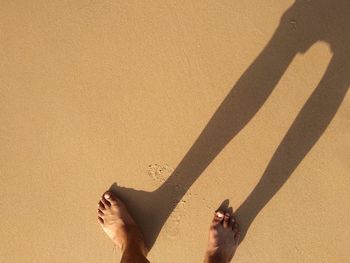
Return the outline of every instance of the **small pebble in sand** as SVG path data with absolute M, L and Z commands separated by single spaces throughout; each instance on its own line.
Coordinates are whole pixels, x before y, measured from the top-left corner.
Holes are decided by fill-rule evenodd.
M 293 29 L 296 29 L 297 27 L 297 21 L 295 20 L 291 20 L 288 22 L 292 25 Z

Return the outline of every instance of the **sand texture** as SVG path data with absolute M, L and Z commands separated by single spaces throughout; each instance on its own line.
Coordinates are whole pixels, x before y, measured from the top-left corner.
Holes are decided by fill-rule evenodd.
M 119 262 L 120 256 L 97 224 L 96 205 L 102 193 L 111 186 L 128 203 L 136 220 L 140 222 L 151 250 L 149 257 L 153 263 L 188 262 L 201 262 L 206 244 L 208 227 L 214 210 L 224 201 L 235 210 L 243 231 L 243 239 L 233 262 L 248 263 L 349 262 L 350 208 L 350 98 L 347 92 L 350 84 L 350 0 L 334 0 L 166 1 L 21 0 L 0 2 L 0 202 L 1 208 L 0 231 L 0 263 Z

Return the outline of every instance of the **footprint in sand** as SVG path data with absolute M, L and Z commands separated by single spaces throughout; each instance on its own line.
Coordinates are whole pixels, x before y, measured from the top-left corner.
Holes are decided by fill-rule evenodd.
M 179 227 L 180 223 L 185 211 L 185 208 L 186 202 L 183 200 L 179 202 L 177 206 L 172 213 L 164 226 L 164 232 L 167 238 L 174 239 L 178 236 L 179 232 Z
M 181 220 L 184 215 L 185 211 L 186 203 L 191 196 L 191 192 L 189 190 L 181 200 L 176 199 L 172 200 L 172 205 L 174 209 L 164 226 L 163 230 L 167 238 L 173 239 L 177 237 L 179 232 L 179 228 Z M 174 169 L 167 164 L 163 165 L 155 164 L 150 164 L 148 167 L 148 175 L 154 180 L 163 184 L 169 176 L 173 173 Z M 182 187 L 181 187 L 180 183 L 170 186 L 169 191 L 172 191 L 172 196 L 179 196 L 178 192 L 179 193 L 183 191 Z
M 155 181 L 163 183 L 174 170 L 175 169 L 171 168 L 168 164 L 163 165 L 155 164 L 151 164 L 149 165 L 148 166 L 148 175 Z

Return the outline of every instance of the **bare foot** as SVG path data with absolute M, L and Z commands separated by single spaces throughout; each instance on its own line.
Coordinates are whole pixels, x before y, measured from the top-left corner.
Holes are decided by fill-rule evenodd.
M 144 242 L 143 236 L 138 226 L 130 215 L 124 203 L 119 199 L 111 192 L 107 191 L 102 197 L 98 205 L 98 221 L 102 228 L 110 239 L 120 248 L 122 252 L 128 249 L 132 250 L 134 252 L 141 252 L 145 257 L 148 252 Z
M 229 213 L 225 213 L 225 214 L 221 211 L 217 211 L 214 216 L 212 223 L 210 227 L 209 234 L 208 246 L 204 262 L 207 263 L 227 263 L 231 261 L 238 246 L 240 234 L 238 224 L 233 216 Z

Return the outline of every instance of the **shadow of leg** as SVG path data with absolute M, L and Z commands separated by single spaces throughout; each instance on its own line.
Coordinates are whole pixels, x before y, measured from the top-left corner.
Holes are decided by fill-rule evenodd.
M 241 225 L 242 235 L 242 241 L 246 234 L 250 225 L 254 219 L 262 209 L 277 192 L 287 180 L 302 160 L 315 144 L 326 129 L 336 113 L 348 89 L 350 82 L 350 67 L 344 67 L 344 58 L 334 55 L 321 81 L 298 115 L 271 159 L 260 181 L 242 205 L 237 209 L 236 214 Z
M 139 223 L 145 236 L 147 245 L 150 249 L 154 243 L 163 225 L 173 210 L 191 186 L 206 168 L 229 142 L 252 118 L 264 103 L 293 59 L 297 51 L 296 51 L 290 36 L 288 27 L 283 26 L 278 29 L 268 44 L 237 82 L 208 123 L 200 135 L 175 170 L 159 189 L 153 192 L 137 191 L 133 189 L 118 187 L 116 184 L 111 187 L 127 204 L 130 209 L 130 212 Z
M 321 6 L 319 1 L 296 1 L 290 9 L 286 11 L 282 18 L 281 23 L 265 48 L 239 79 L 173 173 L 161 187 L 153 192 L 138 191 L 131 189 L 114 186 L 115 190 L 127 204 L 131 213 L 140 225 L 146 237 L 147 245 L 151 248 L 165 222 L 177 204 L 196 180 L 234 136 L 239 133 L 253 117 L 264 103 L 297 53 L 306 51 L 312 44 L 321 39 L 333 44 L 335 50 L 339 47 L 347 47 L 348 34 L 343 34 L 347 28 L 349 4 L 347 0 L 336 1 L 343 12 L 342 20 L 338 21 L 338 13 L 333 13 L 326 26 L 318 26 L 323 20 L 324 14 L 329 14 L 329 7 L 334 7 L 334 1 L 323 0 Z M 272 158 L 262 178 L 252 193 L 236 212 L 244 234 L 258 213 L 280 188 L 319 138 L 333 117 L 343 98 L 349 83 L 348 74 L 338 72 L 341 63 L 341 59 L 347 57 L 343 51 L 338 58 L 334 56 L 325 75 L 319 85 L 298 116 Z M 300 26 L 294 28 L 290 23 L 294 17 L 298 18 Z M 341 24 L 344 31 L 333 33 L 333 29 L 339 29 Z M 336 40 L 338 35 L 343 36 L 340 41 Z

